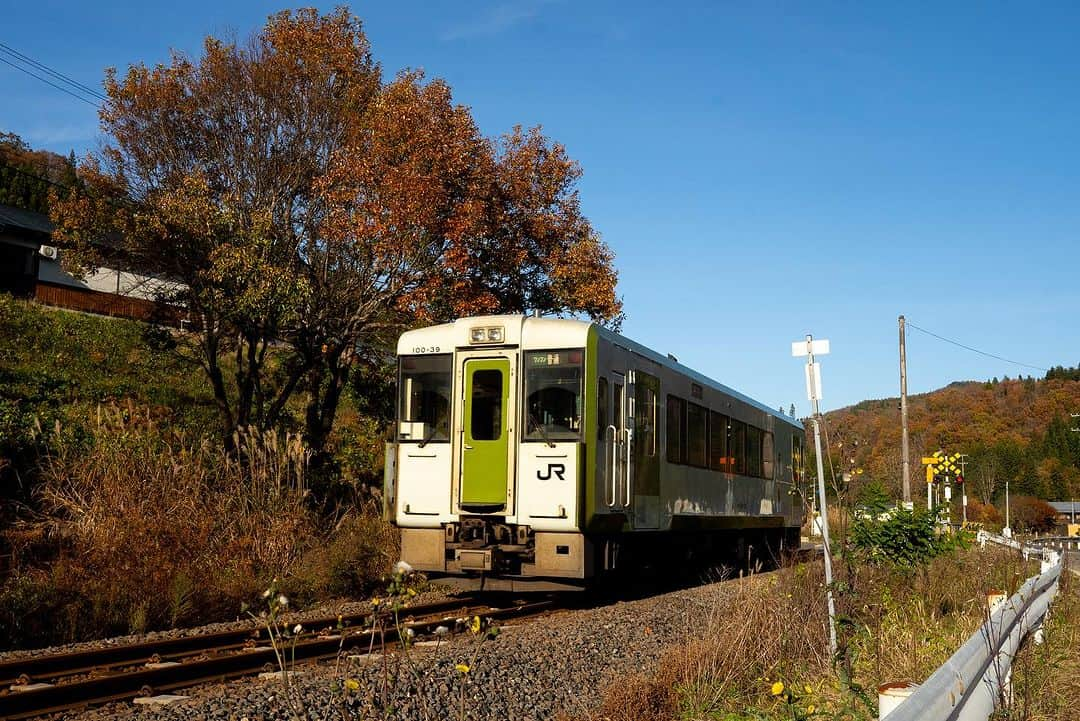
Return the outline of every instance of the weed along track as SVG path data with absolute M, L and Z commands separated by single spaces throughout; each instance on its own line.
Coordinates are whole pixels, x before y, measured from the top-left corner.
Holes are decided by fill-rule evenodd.
M 97 704 L 159 694 L 194 685 L 279 669 L 278 660 L 265 628 L 253 628 L 81 651 L 15 659 L 0 663 L 0 719 L 20 719 Z M 398 642 L 398 630 L 392 627 L 380 632 L 360 627 L 368 616 L 356 614 L 308 621 L 307 630 L 288 642 L 288 656 L 298 662 L 332 658 L 344 653 L 362 653 L 386 648 Z M 433 634 L 439 625 L 453 626 L 456 619 L 478 615 L 495 621 L 540 615 L 559 608 L 557 599 L 510 600 L 496 607 L 471 598 L 459 598 L 408 608 L 401 612 L 401 628 L 417 639 Z

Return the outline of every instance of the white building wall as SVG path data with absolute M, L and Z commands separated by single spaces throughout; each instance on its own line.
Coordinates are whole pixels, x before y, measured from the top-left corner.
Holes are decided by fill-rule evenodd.
M 171 293 L 182 289 L 184 285 L 130 272 L 102 267 L 92 273 L 88 273 L 81 280 L 63 270 L 59 261 L 42 257 L 40 261 L 38 277 L 39 281 L 83 289 L 115 294 L 135 298 L 152 301 L 163 293 Z

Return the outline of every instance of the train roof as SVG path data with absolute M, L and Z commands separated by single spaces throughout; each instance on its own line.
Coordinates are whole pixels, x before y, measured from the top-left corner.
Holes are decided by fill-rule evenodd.
M 505 343 L 533 347 L 548 348 L 586 346 L 589 330 L 594 327 L 602 338 L 665 367 L 679 372 L 694 380 L 731 396 L 801 430 L 802 424 L 782 413 L 686 366 L 674 359 L 651 349 L 597 323 L 572 319 L 548 318 L 519 315 L 493 315 L 462 318 L 453 322 L 407 331 L 400 337 L 397 350 L 399 355 L 415 353 L 418 346 L 426 348 L 423 352 L 431 352 L 431 346 L 437 345 L 449 352 L 459 347 L 469 347 L 468 335 L 471 328 L 478 326 L 504 326 L 506 334 Z
M 597 324 L 598 330 L 601 336 L 616 344 L 620 345 L 663 366 L 677 371 L 703 384 L 711 387 L 733 397 L 801 430 L 804 426 L 792 418 L 736 390 L 686 366 L 674 359 L 651 349 L 604 327 Z

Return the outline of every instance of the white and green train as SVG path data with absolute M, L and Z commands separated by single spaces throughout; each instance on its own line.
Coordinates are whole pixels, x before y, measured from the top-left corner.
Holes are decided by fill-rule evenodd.
M 642 564 L 668 565 L 694 558 L 764 556 L 798 546 L 802 511 L 799 495 L 803 427 L 790 418 L 599 325 L 582 321 L 509 315 L 470 318 L 404 333 L 398 342 L 399 384 L 397 439 L 386 447 L 386 513 L 401 531 L 401 557 L 418 570 L 466 578 L 489 589 L 583 584 L 611 572 L 634 571 Z

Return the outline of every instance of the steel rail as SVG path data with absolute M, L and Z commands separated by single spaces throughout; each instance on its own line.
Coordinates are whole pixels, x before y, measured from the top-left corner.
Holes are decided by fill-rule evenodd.
M 277 657 L 272 647 L 260 646 L 231 654 L 161 667 L 143 669 L 22 691 L 13 691 L 0 695 L 0 719 L 21 719 L 98 704 L 119 701 L 214 681 L 220 681 L 279 667 Z M 377 634 L 370 630 L 345 630 L 337 635 L 302 639 L 286 649 L 291 663 L 329 658 L 353 650 L 379 650 L 398 642 L 396 629 L 392 628 Z M 553 610 L 558 606 L 552 598 L 503 608 L 472 609 L 470 614 L 498 620 L 529 617 Z M 430 634 L 439 626 L 453 620 L 453 615 L 445 615 L 446 611 L 463 608 L 461 602 L 440 604 L 440 611 L 430 611 L 430 605 L 422 608 L 435 618 L 403 623 L 404 627 L 412 630 L 418 635 Z M 418 607 L 408 611 L 414 614 L 422 609 Z
M 240 647 L 250 642 L 267 641 L 265 627 L 253 625 L 250 627 L 203 634 L 118 645 L 72 652 L 15 658 L 0 662 L 0 686 L 48 680 L 128 664 L 146 662 L 152 659 L 169 660 L 199 653 Z M 467 598 L 442 601 L 406 609 L 408 616 L 424 615 L 466 607 L 476 600 Z M 336 628 L 339 617 L 333 616 L 302 622 L 308 629 Z M 371 613 L 342 614 L 343 621 L 354 623 L 360 622 Z

